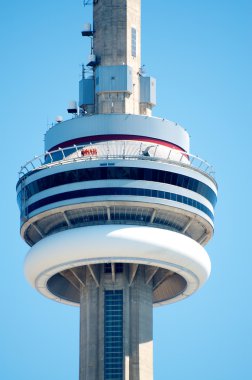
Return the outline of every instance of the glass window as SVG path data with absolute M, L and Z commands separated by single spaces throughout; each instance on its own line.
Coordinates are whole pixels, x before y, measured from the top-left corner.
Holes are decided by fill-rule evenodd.
M 146 196 L 150 197 L 159 198 L 162 194 L 162 198 L 169 199 L 182 203 L 191 205 L 207 214 L 213 221 L 214 219 L 212 212 L 204 205 L 199 202 L 187 197 L 182 196 L 174 193 L 167 192 L 161 193 L 156 190 L 145 189 L 135 188 L 119 188 L 110 187 L 106 188 L 95 188 L 78 190 L 66 192 L 47 197 L 33 203 L 27 207 L 28 214 L 39 208 L 52 203 L 70 199 L 78 198 L 99 196 L 106 195 L 115 195 Z
M 67 171 L 47 176 L 32 182 L 24 188 L 27 198 L 29 198 L 41 191 L 54 187 L 67 184 L 85 181 L 115 179 L 121 179 L 140 180 L 157 182 L 175 185 L 184 188 L 186 188 L 203 196 L 211 202 L 214 208 L 217 199 L 216 195 L 210 187 L 203 183 L 197 180 L 184 175 L 159 170 L 144 168 L 116 167 L 97 167 L 99 168 L 77 169 L 79 170 Z M 19 199 L 24 199 L 20 194 Z
M 131 41 L 132 39 L 131 47 L 132 51 L 131 52 L 133 57 L 136 57 L 136 29 L 132 27 L 131 30 Z
M 111 267 L 111 263 L 105 263 L 104 266 L 104 273 L 111 273 L 112 271 Z
M 104 380 L 123 380 L 123 290 L 106 290 L 104 293 Z

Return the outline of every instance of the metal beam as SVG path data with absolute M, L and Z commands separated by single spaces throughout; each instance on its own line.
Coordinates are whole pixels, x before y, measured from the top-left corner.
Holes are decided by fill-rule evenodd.
M 130 264 L 129 267 L 129 286 L 131 286 L 134 280 L 137 270 L 139 265 L 137 264 Z
M 115 283 L 115 276 L 116 278 L 115 269 L 115 263 L 111 263 L 111 270 L 112 278 L 112 282 Z
M 97 265 L 88 265 L 88 269 L 89 269 L 91 275 L 97 286 L 98 287 L 100 286 L 99 279 L 99 266 Z
M 189 220 L 187 224 L 185 226 L 181 232 L 184 233 L 186 232 L 192 223 L 193 219 L 188 218 L 190 219 Z
M 157 212 L 155 209 L 153 211 L 150 219 L 150 223 L 153 223 L 154 220 Z
M 163 283 L 166 279 L 174 274 L 172 271 L 161 268 L 160 268 L 155 275 L 153 281 L 153 291 Z
M 62 214 L 66 222 L 69 227 L 72 226 L 72 225 L 64 211 L 63 210 Z
M 79 282 L 75 277 L 71 271 L 72 270 L 66 270 L 62 272 L 59 273 L 64 277 L 79 291 L 80 291 L 80 284 Z
M 202 235 L 197 241 L 199 244 L 202 244 L 205 240 L 207 236 L 207 234 L 205 231 Z
M 44 235 L 41 231 L 36 225 L 34 222 L 32 225 L 39 235 L 40 235 L 43 239 Z
M 202 244 L 206 239 L 208 234 L 205 232 L 197 242 L 200 244 Z
M 73 268 L 75 269 L 70 269 L 70 271 L 73 275 L 79 282 L 83 287 L 87 286 L 85 284 L 85 277 L 84 268 Z M 82 272 L 83 270 L 83 274 Z
M 86 284 L 86 266 L 81 266 L 83 267 L 76 267 L 73 269 L 75 273 L 78 277 L 79 280 L 84 287 Z
M 110 207 L 107 207 L 107 215 L 109 222 L 111 220 L 111 216 Z
M 151 266 L 146 266 L 145 271 L 145 283 L 148 284 L 149 284 L 152 279 L 158 270 L 160 268 Z

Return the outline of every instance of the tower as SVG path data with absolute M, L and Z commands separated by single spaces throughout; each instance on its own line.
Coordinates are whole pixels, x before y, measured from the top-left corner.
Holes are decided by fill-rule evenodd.
M 153 378 L 152 359 L 152 307 L 178 301 L 193 294 L 208 278 L 210 271 L 210 261 L 204 247 L 213 234 L 213 216 L 217 190 L 211 167 L 204 161 L 189 153 L 189 136 L 183 128 L 175 123 L 150 116 L 156 102 L 154 78 L 145 76 L 141 67 L 140 37 L 140 0 L 95 0 L 93 6 L 93 27 L 86 23 L 81 35 L 91 39 L 91 51 L 80 83 L 79 107 L 74 103 L 69 104 L 68 112 L 74 116 L 65 122 L 60 119 L 45 134 L 45 152 L 22 167 L 17 187 L 18 198 L 21 214 L 21 235 L 31 247 L 25 262 L 25 273 L 30 283 L 42 294 L 57 301 L 71 305 L 80 305 L 80 380 L 149 380 Z

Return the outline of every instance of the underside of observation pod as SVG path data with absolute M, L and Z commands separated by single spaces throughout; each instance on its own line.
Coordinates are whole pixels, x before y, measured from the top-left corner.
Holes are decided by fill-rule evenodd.
M 159 305 L 174 302 L 189 296 L 199 288 L 207 279 L 210 273 L 210 260 L 203 247 L 191 239 L 175 232 L 148 227 L 121 225 L 116 226 L 109 225 L 78 228 L 58 233 L 42 240 L 33 247 L 28 254 L 25 264 L 25 270 L 28 281 L 44 295 L 57 301 L 69 304 L 79 304 L 81 287 L 86 286 L 87 282 L 95 287 L 103 287 L 104 281 L 112 290 L 122 278 L 129 288 L 133 286 L 138 274 L 142 273 L 144 284 L 152 289 L 152 300 L 154 305 Z

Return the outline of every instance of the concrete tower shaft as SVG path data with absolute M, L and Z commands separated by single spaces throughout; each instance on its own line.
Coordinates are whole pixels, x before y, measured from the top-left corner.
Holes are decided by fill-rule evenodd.
M 93 11 L 94 43 L 93 47 L 94 53 L 98 58 L 99 64 L 103 66 L 124 65 L 128 65 L 132 67 L 135 72 L 138 72 L 141 65 L 141 31 L 140 27 L 141 19 L 140 20 L 141 14 L 140 0 L 100 0 L 94 3 Z
M 25 259 L 25 273 L 30 284 L 45 296 L 58 302 L 80 307 L 80 380 L 153 380 L 152 350 L 152 307 L 168 304 L 187 298 L 199 289 L 209 277 L 211 265 L 208 255 L 203 247 L 212 237 L 214 229 L 214 210 L 217 199 L 217 185 L 213 177 L 213 168 L 204 160 L 190 153 L 190 140 L 188 132 L 177 123 L 151 116 L 152 107 L 156 104 L 155 79 L 145 75 L 141 67 L 141 43 L 140 0 L 93 0 L 93 31 L 89 22 L 85 24 L 81 36 L 91 38 L 91 54 L 79 84 L 79 111 L 75 101 L 67 111 L 74 116 L 67 121 L 59 120 L 49 128 L 45 135 L 45 152 L 22 166 L 17 187 L 17 198 L 20 209 L 21 235 L 31 248 Z
M 93 38 L 94 67 L 95 87 L 95 113 L 105 114 L 118 113 L 151 115 L 151 110 L 155 103 L 155 82 L 154 78 L 142 77 L 141 62 L 141 0 L 100 0 L 94 3 L 93 12 L 94 27 Z
M 146 284 L 144 266 L 140 266 L 134 273 L 134 278 L 129 286 L 129 280 L 131 268 L 126 265 L 118 264 L 112 264 L 112 269 L 108 270 L 111 265 L 92 266 L 92 276 L 89 270 L 85 270 L 84 281 L 80 289 L 80 379 L 96 380 L 109 379 L 139 380 L 143 378 L 147 380 L 153 379 L 153 364 L 152 341 L 153 337 L 152 316 L 153 312 L 152 299 L 152 283 Z M 99 280 L 99 286 L 96 285 Z

